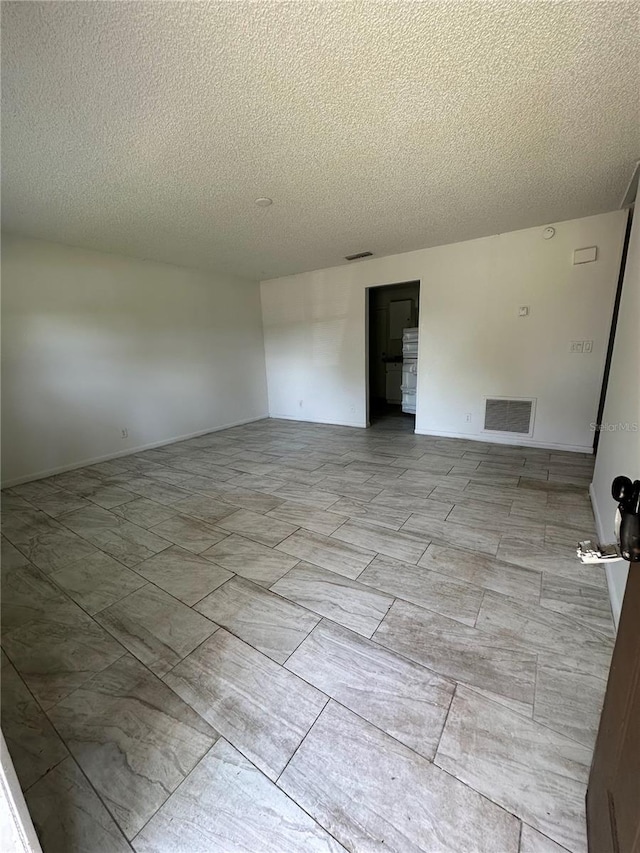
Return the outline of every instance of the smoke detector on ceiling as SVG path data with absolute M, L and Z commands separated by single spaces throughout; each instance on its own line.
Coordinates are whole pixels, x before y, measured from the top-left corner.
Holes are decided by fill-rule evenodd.
M 373 253 L 369 251 L 361 252 L 345 256 L 345 260 L 351 261 L 368 257 L 372 257 Z

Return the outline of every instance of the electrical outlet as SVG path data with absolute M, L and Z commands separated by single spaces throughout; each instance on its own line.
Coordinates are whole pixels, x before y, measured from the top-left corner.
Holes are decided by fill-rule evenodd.
M 121 428 L 121 435 L 122 439 L 124 439 L 128 438 L 128 430 L 127 428 L 123 428 L 122 430 Z
M 530 309 L 529 306 L 520 306 L 518 310 L 518 316 L 521 317 L 528 317 L 530 313 Z
M 571 341 L 569 347 L 569 351 L 572 353 L 582 353 L 584 350 L 584 341 Z
M 465 417 L 465 422 L 470 423 L 472 420 L 472 413 L 467 413 Z

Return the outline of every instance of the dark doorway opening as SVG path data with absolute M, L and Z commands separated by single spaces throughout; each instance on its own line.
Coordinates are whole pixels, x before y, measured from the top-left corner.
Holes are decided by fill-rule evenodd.
M 412 281 L 403 283 L 367 288 L 368 345 L 367 360 L 368 422 L 371 427 L 412 432 L 415 430 L 415 416 L 417 393 L 417 353 L 420 281 Z

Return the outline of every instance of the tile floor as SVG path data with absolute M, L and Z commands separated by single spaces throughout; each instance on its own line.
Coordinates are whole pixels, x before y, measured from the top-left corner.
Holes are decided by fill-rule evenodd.
M 613 629 L 603 571 L 577 563 L 573 543 L 594 533 L 587 491 L 593 460 L 586 455 L 413 435 L 392 425 L 366 430 L 265 420 L 51 477 L 3 491 L 2 596 L 2 727 L 45 853 L 99 853 L 133 850 L 143 853 L 382 851 L 441 853 L 585 853 L 584 790 L 613 643 Z

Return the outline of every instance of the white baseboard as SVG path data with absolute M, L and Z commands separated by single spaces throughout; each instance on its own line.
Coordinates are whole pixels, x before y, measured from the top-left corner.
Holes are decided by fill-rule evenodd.
M 528 446 L 536 448 L 547 449 L 593 454 L 593 446 L 587 446 L 537 441 L 527 437 L 504 437 L 491 434 L 461 433 L 445 431 L 424 430 L 416 428 L 414 432 L 419 435 L 427 435 L 436 437 L 457 438 L 478 442 L 520 446 Z
M 367 424 L 364 422 L 350 422 L 322 419 L 301 418 L 289 415 L 270 413 L 268 418 L 306 423 L 314 423 L 327 425 L 340 426 L 359 428 L 366 428 Z
M 238 426 L 263 420 L 268 419 L 268 414 L 258 416 L 234 422 L 158 441 L 95 457 L 89 458 L 62 466 L 12 479 L 2 483 L 2 489 L 23 484 L 58 474 L 129 455 L 156 448 Z

